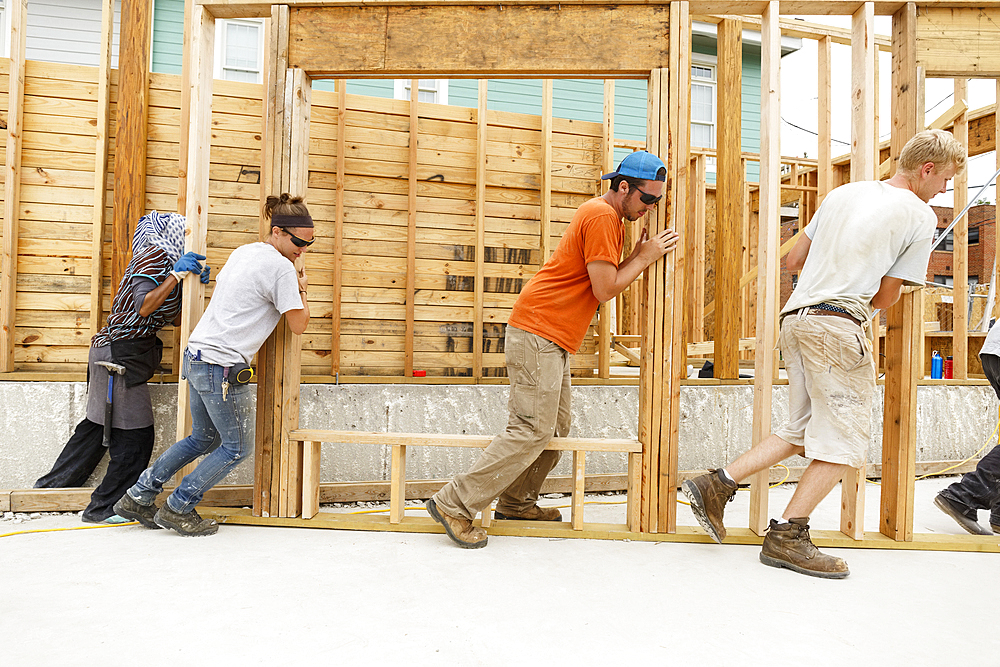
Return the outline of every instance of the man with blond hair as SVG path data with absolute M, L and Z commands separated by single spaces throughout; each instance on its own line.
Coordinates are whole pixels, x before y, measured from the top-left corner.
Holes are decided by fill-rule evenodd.
M 886 309 L 898 301 L 904 285 L 923 286 L 937 217 L 928 204 L 966 164 L 966 150 L 949 132 L 929 130 L 916 134 L 902 149 L 896 174 L 886 182 L 868 181 L 846 184 L 829 193 L 787 258 L 788 270 L 799 273 L 797 285 L 781 312 L 780 346 L 789 382 L 789 423 L 726 466 L 685 482 L 682 487 L 700 524 L 717 543 L 727 536 L 722 520 L 726 503 L 732 500 L 741 481 L 795 454 L 811 459 L 780 521 L 771 519 L 759 559 L 765 564 L 823 578 L 842 579 L 850 574 L 845 560 L 818 551 L 809 538 L 809 515 L 850 469 L 863 466 L 871 437 L 870 426 L 876 367 L 865 330 L 876 309 Z

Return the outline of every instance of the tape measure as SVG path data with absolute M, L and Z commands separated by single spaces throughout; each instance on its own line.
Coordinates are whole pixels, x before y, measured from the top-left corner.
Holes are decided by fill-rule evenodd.
M 255 379 L 255 372 L 253 368 L 245 364 L 239 364 L 232 367 L 231 371 L 234 383 L 239 384 L 247 384 Z

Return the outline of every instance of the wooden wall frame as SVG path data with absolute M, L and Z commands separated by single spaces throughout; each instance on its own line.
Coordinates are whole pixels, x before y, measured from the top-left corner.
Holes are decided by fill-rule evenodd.
M 653 232 L 668 225 L 683 229 L 686 210 L 688 158 L 686 142 L 677 135 L 684 74 L 672 77 L 669 68 L 679 69 L 689 42 L 671 33 L 679 25 L 689 25 L 690 13 L 761 14 L 766 62 L 765 122 L 774 123 L 776 96 L 775 46 L 779 38 L 778 15 L 793 13 L 854 15 L 856 32 L 867 29 L 874 14 L 894 14 L 894 112 L 893 153 L 915 130 L 918 3 L 834 0 L 818 1 L 686 0 L 654 5 L 631 1 L 611 3 L 578 0 L 560 3 L 522 0 L 505 5 L 506 17 L 489 3 L 440 0 L 290 0 L 282 6 L 226 0 L 193 0 L 191 55 L 185 86 L 191 86 L 191 139 L 204 130 L 209 118 L 212 49 L 206 29 L 217 17 L 272 16 L 273 80 L 267 92 L 298 86 L 303 113 L 307 113 L 309 76 L 447 76 L 485 78 L 523 76 L 649 76 L 650 82 L 649 147 L 667 158 L 669 200 L 650 223 Z M 684 281 L 684 245 L 649 269 L 642 307 L 643 334 L 639 428 L 643 451 L 640 531 L 675 533 L 677 431 L 683 320 L 674 288 Z M 885 483 L 881 531 L 894 541 L 912 540 L 915 383 L 912 334 L 919 325 L 912 292 L 890 311 L 883 460 Z M 301 465 L 297 475 L 287 436 L 297 415 L 298 377 L 292 363 L 297 338 L 280 325 L 267 354 L 265 378 L 258 386 L 258 412 L 270 412 L 281 428 L 258 429 L 258 452 L 290 462 L 279 468 L 272 463 L 270 481 L 259 467 L 253 514 L 259 516 L 295 517 L 297 510 L 289 494 L 301 493 Z M 547 42 L 544 55 L 532 51 L 534 37 L 523 33 L 556 28 L 580 39 L 584 30 L 562 20 L 569 15 L 592 27 L 622 17 L 635 23 L 641 46 L 624 57 L 617 39 L 613 48 L 597 34 L 586 33 L 594 42 L 589 54 L 600 57 L 583 60 L 579 43 Z M 265 148 L 274 147 L 273 167 L 261 189 L 271 191 L 296 182 L 284 175 L 307 170 L 306 153 L 285 139 L 296 133 L 290 97 L 285 93 L 285 117 L 265 129 Z M 759 343 L 765 346 L 774 338 L 773 315 L 777 265 L 776 236 L 771 221 L 761 220 L 760 231 L 758 321 Z M 198 204 L 208 182 L 207 143 L 191 142 L 188 160 L 186 207 L 193 231 L 190 246 L 204 246 L 204 212 Z M 764 216 L 775 214 L 775 176 L 781 158 L 772 142 L 762 146 L 761 161 L 768 169 L 761 192 Z M 500 24 L 469 31 L 474 40 L 493 39 L 461 49 L 467 36 L 447 27 L 446 17 L 477 15 L 493 15 Z M 760 355 L 760 373 L 755 383 L 755 408 L 768 405 L 773 375 L 769 355 Z M 919 10 L 978 6 L 973 2 L 924 1 Z M 481 45 L 504 37 L 512 53 L 485 53 Z M 184 329 L 193 328 L 192 300 L 185 299 Z M 736 541 L 760 541 L 751 531 L 735 529 Z M 865 537 L 858 546 L 888 546 L 889 540 Z M 282 43 L 288 44 L 286 76 L 281 80 Z M 685 528 L 678 539 L 703 537 Z M 426 532 L 437 528 L 421 524 L 410 529 Z M 755 423 L 755 435 L 763 434 L 765 422 Z M 281 390 L 280 377 L 294 383 Z M 762 518 L 759 499 L 755 530 Z M 282 174 L 277 173 L 279 144 Z M 985 548 L 976 542 L 969 550 Z

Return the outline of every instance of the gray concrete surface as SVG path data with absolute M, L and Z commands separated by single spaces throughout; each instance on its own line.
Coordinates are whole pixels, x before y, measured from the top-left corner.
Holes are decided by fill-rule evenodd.
M 850 563 L 851 577 L 841 581 L 820 580 L 761 565 L 754 546 L 492 537 L 485 550 L 459 550 L 443 535 L 225 526 L 209 538 L 182 538 L 172 533 L 129 526 L 103 529 L 23 534 L 0 538 L 0 661 L 4 667 L 230 665 L 582 665 L 803 665 L 944 666 L 997 666 L 1000 640 L 992 628 L 999 554 L 830 549 Z M 930 504 L 934 494 L 949 480 L 918 481 L 915 523 L 919 532 L 958 533 L 958 527 Z M 0 532 L 81 526 L 77 515 L 55 515 L 20 521 L 0 517 Z M 836 527 L 840 493 L 836 489 L 813 515 L 814 529 Z M 587 521 L 615 521 L 625 512 L 620 505 L 588 505 Z M 726 512 L 729 525 L 746 525 L 747 492 L 741 492 Z M 877 525 L 878 486 L 867 487 L 868 526 Z M 771 490 L 771 506 L 779 513 L 793 490 L 786 486 Z M 679 507 L 679 524 L 696 525 L 686 506 Z M 545 498 L 544 504 L 566 505 L 567 499 Z
M 302 384 L 300 422 L 302 428 L 460 434 L 495 434 L 504 428 L 508 387 L 501 385 L 456 385 Z M 47 471 L 86 410 L 85 383 L 42 382 L 0 382 L 0 488 L 26 488 Z M 752 387 L 719 385 L 682 387 L 679 464 L 682 469 L 701 469 L 727 462 L 750 446 L 752 418 Z M 978 450 L 997 424 L 997 398 L 989 386 L 920 386 L 918 392 L 918 460 L 960 460 Z M 635 438 L 637 434 L 638 388 L 634 386 L 585 386 L 573 388 L 573 437 Z M 389 479 L 389 448 L 341 444 L 323 447 L 321 478 L 323 482 Z M 408 453 L 408 476 L 412 479 L 447 478 L 469 467 L 478 455 L 478 449 L 413 448 Z M 151 385 L 156 421 L 156 456 L 173 442 L 176 417 L 176 384 Z M 587 457 L 588 473 L 625 473 L 625 455 L 595 452 Z M 874 437 L 868 461 L 881 461 L 881 386 L 872 416 Z M 775 387 L 773 423 L 778 426 L 787 419 L 787 386 Z M 251 484 L 253 465 L 248 463 L 234 470 L 224 484 Z M 555 474 L 569 474 L 570 457 L 564 457 Z M 104 472 L 103 463 L 89 482 L 96 486 Z

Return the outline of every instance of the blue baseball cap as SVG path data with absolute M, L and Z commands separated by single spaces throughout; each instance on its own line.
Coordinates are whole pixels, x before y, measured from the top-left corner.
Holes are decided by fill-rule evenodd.
M 661 169 L 666 169 L 663 161 L 656 156 L 646 151 L 637 151 L 631 153 L 622 160 L 616 171 L 603 175 L 600 180 L 611 179 L 618 176 L 624 176 L 644 180 L 653 181 L 658 180 L 665 181 L 665 176 L 657 179 L 657 172 Z

